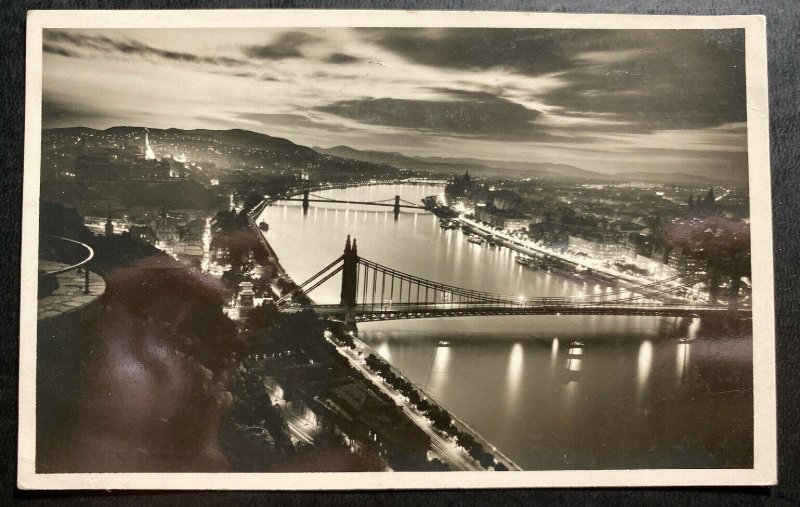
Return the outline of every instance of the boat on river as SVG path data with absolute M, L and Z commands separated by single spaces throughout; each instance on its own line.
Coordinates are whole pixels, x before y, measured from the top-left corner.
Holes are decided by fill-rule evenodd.
M 439 226 L 443 229 L 455 229 L 458 227 L 457 222 L 451 219 L 447 219 L 443 218 L 439 220 Z
M 530 267 L 538 267 L 539 265 L 538 261 L 533 257 L 523 254 L 519 254 L 515 256 L 515 261 L 519 264 Z
M 485 240 L 484 238 L 478 235 L 474 234 L 470 234 L 467 238 L 469 242 L 477 244 L 482 244 L 486 241 Z
M 269 226 L 266 222 L 262 220 L 258 225 L 259 229 L 265 232 L 267 232 L 269 228 Z

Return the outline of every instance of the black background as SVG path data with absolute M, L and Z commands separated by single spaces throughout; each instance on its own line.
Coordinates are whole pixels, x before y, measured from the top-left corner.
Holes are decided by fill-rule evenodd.
M 696 0 L 452 1 L 271 1 L 255 2 L 166 0 L 158 1 L 28 1 L 0 0 L 0 41 L 3 51 L 0 73 L 0 133 L 2 140 L 0 183 L 0 323 L 2 338 L 0 349 L 0 482 L 0 505 L 16 502 L 31 505 L 50 503 L 105 505 L 124 503 L 132 505 L 217 504 L 299 505 L 320 504 L 470 505 L 571 504 L 702 505 L 715 502 L 730 505 L 774 504 L 800 505 L 799 447 L 800 377 L 796 371 L 800 361 L 800 335 L 798 279 L 800 252 L 800 208 L 797 194 L 800 189 L 798 169 L 800 137 L 800 83 L 797 76 L 800 65 L 800 0 Z M 25 18 L 27 9 L 132 9 L 239 8 L 380 8 L 430 10 L 487 10 L 591 13 L 682 14 L 714 15 L 733 14 L 764 14 L 767 18 L 769 57 L 769 84 L 772 197 L 774 236 L 778 395 L 779 486 L 766 488 L 654 488 L 640 489 L 408 491 L 363 492 L 153 492 L 131 493 L 85 492 L 29 492 L 16 490 L 16 469 L 20 239 L 24 122 L 25 60 Z

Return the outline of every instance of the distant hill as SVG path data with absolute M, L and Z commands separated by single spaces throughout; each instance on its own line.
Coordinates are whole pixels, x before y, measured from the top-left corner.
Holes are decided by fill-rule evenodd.
M 305 146 L 295 144 L 287 139 L 274 137 L 268 135 L 242 129 L 220 130 L 196 129 L 162 129 L 126 126 L 117 126 L 102 130 L 84 127 L 74 127 L 54 129 L 46 129 L 45 132 L 77 135 L 82 136 L 90 135 L 98 137 L 109 136 L 124 136 L 137 135 L 142 136 L 148 130 L 151 140 L 157 141 L 161 139 L 179 136 L 191 136 L 198 140 L 215 140 L 222 143 L 250 149 L 262 149 L 277 153 L 286 153 L 316 157 L 316 152 Z
M 319 153 L 359 160 L 383 163 L 411 169 L 445 171 L 473 171 L 477 174 L 510 177 L 537 177 L 551 179 L 583 180 L 596 183 L 609 182 L 682 183 L 686 184 L 709 185 L 723 181 L 737 183 L 735 180 L 722 180 L 684 173 L 626 172 L 613 174 L 605 174 L 587 170 L 565 164 L 493 160 L 472 158 L 426 157 L 413 157 L 394 152 L 364 151 L 345 146 L 337 146 L 330 148 L 313 147 Z
M 79 140 L 85 140 L 87 147 L 120 147 L 125 144 L 144 150 L 146 132 L 156 158 L 172 157 L 178 160 L 186 160 L 203 172 L 204 177 L 215 178 L 227 175 L 230 170 L 242 171 L 238 177 L 249 178 L 264 175 L 291 178 L 293 171 L 306 171 L 309 175 L 331 180 L 361 178 L 373 175 L 384 177 L 397 177 L 400 172 L 397 166 L 320 154 L 308 147 L 294 143 L 290 140 L 241 129 L 219 130 L 197 129 L 163 129 L 127 126 L 117 126 L 103 130 L 81 127 L 42 130 L 43 170 L 55 174 L 64 167 L 73 164 L 80 151 Z
M 199 129 L 195 130 L 185 130 L 181 132 L 202 135 L 207 135 L 215 138 L 222 142 L 247 148 L 257 148 L 279 153 L 287 153 L 302 154 L 310 156 L 316 154 L 313 150 L 305 146 L 296 144 L 289 140 L 251 131 L 239 129 L 225 130 L 210 130 Z M 168 129 L 168 131 L 176 131 L 179 129 Z
M 549 178 L 605 180 L 610 179 L 607 175 L 585 170 L 566 164 L 536 163 L 490 160 L 471 158 L 419 157 L 411 157 L 395 152 L 365 151 L 359 150 L 346 146 L 337 146 L 328 149 L 317 147 L 312 148 L 319 153 L 367 161 L 384 163 L 410 169 L 444 171 L 473 171 L 480 174 L 511 177 L 520 177 L 520 176 Z
M 626 172 L 609 175 L 587 170 L 566 164 L 441 157 L 414 157 L 395 152 L 361 150 L 341 145 L 330 148 L 310 147 L 297 144 L 287 139 L 242 129 L 219 130 L 197 129 L 161 129 L 127 126 L 117 126 L 103 130 L 81 127 L 74 127 L 44 130 L 43 142 L 48 134 L 74 136 L 78 138 L 143 138 L 145 131 L 149 132 L 150 141 L 157 146 L 171 145 L 182 151 L 191 150 L 206 153 L 205 157 L 221 167 L 237 163 L 248 163 L 246 150 L 260 150 L 276 154 L 297 167 L 307 167 L 311 165 L 328 169 L 335 169 L 336 164 L 361 164 L 360 168 L 350 167 L 354 170 L 381 171 L 381 166 L 390 166 L 394 168 L 447 173 L 470 171 L 478 175 L 514 178 L 524 177 L 593 182 L 597 183 L 636 181 L 654 183 L 684 183 L 702 185 L 713 184 L 719 180 L 683 173 Z M 225 145 L 245 151 L 239 154 L 234 162 L 234 154 L 207 151 L 212 147 Z M 328 157 L 337 157 L 339 162 Z
M 359 150 L 346 146 L 341 145 L 326 149 L 318 147 L 311 148 L 318 153 L 328 155 L 376 163 L 382 163 L 402 166 L 419 164 L 420 161 L 412 157 L 408 157 L 399 153 L 395 152 L 367 151 Z
M 563 177 L 586 179 L 607 179 L 608 175 L 586 170 L 566 164 L 528 162 L 489 160 L 469 158 L 418 157 L 419 159 L 434 163 L 439 163 L 465 165 L 483 166 L 496 169 L 503 169 L 515 171 L 521 171 L 537 173 L 549 173 Z
M 661 173 L 639 172 L 624 172 L 612 175 L 613 178 L 618 181 L 653 183 L 679 183 L 705 185 L 711 185 L 719 183 L 722 180 L 718 180 L 696 175 L 678 172 L 679 173 Z

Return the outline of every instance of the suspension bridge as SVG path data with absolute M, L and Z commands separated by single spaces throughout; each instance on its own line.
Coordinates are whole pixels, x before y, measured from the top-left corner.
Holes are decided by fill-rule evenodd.
M 611 315 L 700 317 L 732 311 L 742 317 L 751 317 L 751 308 L 747 306 L 687 303 L 674 296 L 695 284 L 695 281 L 682 281 L 678 276 L 616 291 L 569 297 L 525 297 L 497 294 L 458 287 L 425 279 L 387 267 L 359 256 L 355 239 L 351 242 L 348 235 L 343 254 L 307 280 L 282 296 L 276 303 L 279 308 L 289 310 L 291 301 L 299 293 L 308 294 L 341 273 L 341 298 L 339 304 L 311 304 L 319 314 L 341 319 L 349 326 L 368 321 L 486 315 Z
M 287 197 L 278 200 L 289 201 L 302 201 L 303 210 L 308 210 L 311 202 L 326 203 L 337 203 L 355 205 L 366 205 L 386 207 L 393 207 L 395 218 L 399 215 L 401 209 L 424 209 L 424 207 L 418 204 L 404 200 L 398 195 L 388 199 L 373 201 L 367 201 L 345 200 L 335 199 L 313 194 L 308 190 L 304 190 L 301 198 L 295 197 Z

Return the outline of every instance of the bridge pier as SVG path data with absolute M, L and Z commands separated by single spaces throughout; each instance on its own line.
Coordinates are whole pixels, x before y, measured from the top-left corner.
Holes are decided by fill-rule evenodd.
M 359 260 L 356 242 L 354 238 L 351 245 L 350 237 L 348 234 L 342 259 L 342 283 L 340 305 L 345 308 L 345 312 L 344 327 L 346 332 L 350 332 L 357 333 L 356 320 L 356 303 L 358 279 L 358 264 Z
M 304 214 L 306 214 L 308 210 L 309 206 L 309 192 L 310 191 L 306 190 L 303 193 L 303 197 L 302 206 Z
M 398 219 L 400 212 L 400 196 L 396 194 L 395 199 L 393 211 L 395 220 L 399 220 Z
M 345 332 L 351 333 L 355 336 L 358 336 L 358 330 L 357 326 L 356 319 L 355 309 L 350 309 L 346 309 L 343 325 Z

